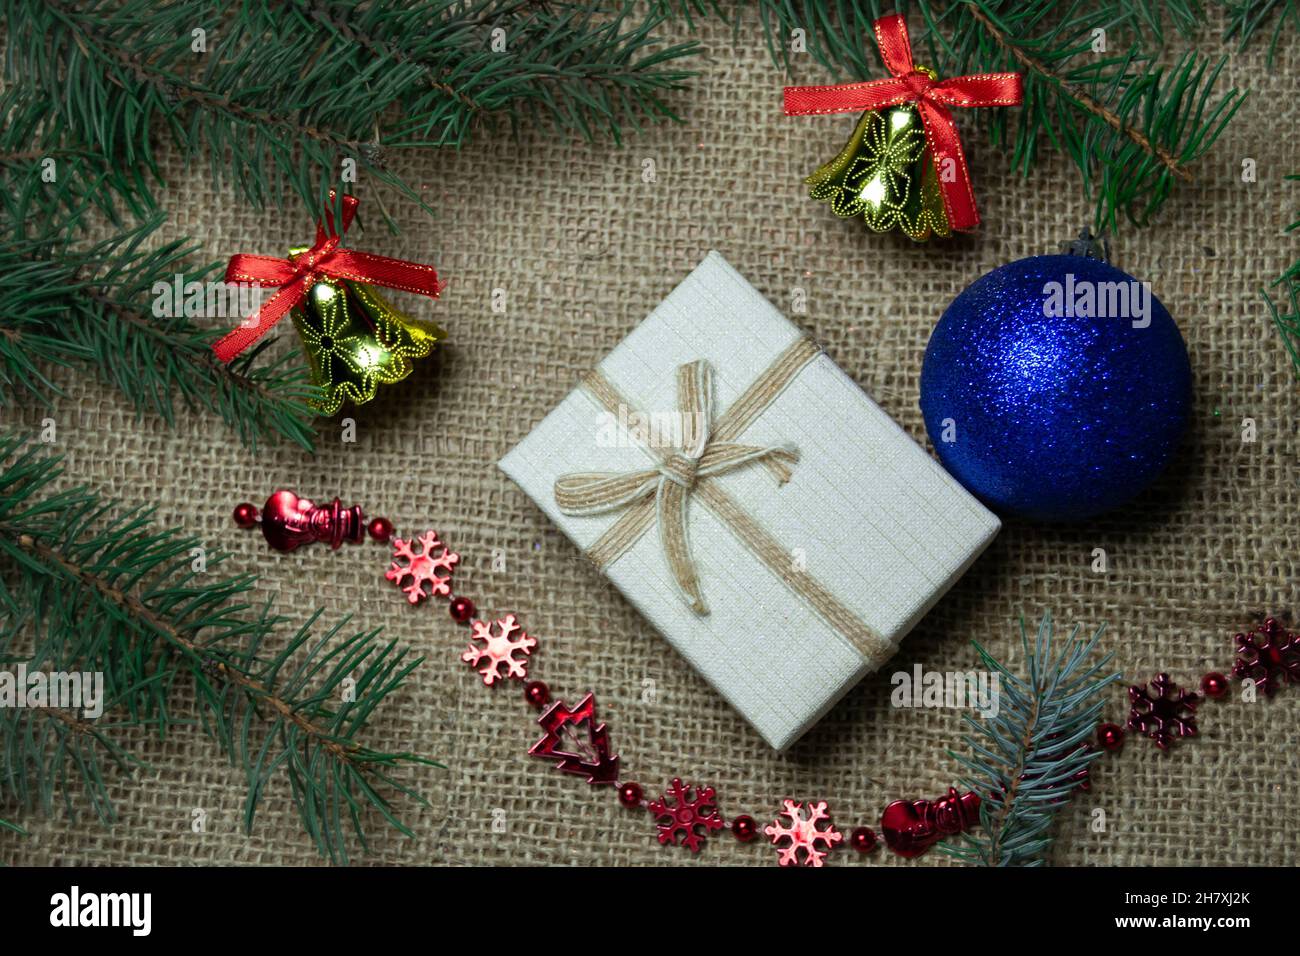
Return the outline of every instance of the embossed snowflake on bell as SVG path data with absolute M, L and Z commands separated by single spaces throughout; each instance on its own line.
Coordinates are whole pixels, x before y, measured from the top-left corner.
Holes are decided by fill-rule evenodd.
M 312 406 L 325 415 L 334 415 L 346 399 L 359 405 L 374 399 L 379 385 L 396 383 L 411 374 L 414 359 L 424 358 L 447 333 L 433 323 L 415 319 L 395 307 L 368 284 L 324 277 L 315 282 L 291 315 L 309 364 L 312 382 L 320 391 Z
M 860 217 L 876 233 L 898 228 L 916 242 L 935 236 L 946 237 L 951 234 L 932 157 L 926 146 L 924 127 L 917 111 L 909 106 L 864 112 L 844 150 L 806 179 L 813 199 L 829 203 L 834 213 L 842 218 Z

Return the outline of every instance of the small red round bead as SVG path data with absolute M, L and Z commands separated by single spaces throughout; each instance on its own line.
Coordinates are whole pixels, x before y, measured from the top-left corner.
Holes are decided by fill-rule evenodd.
M 1202 689 L 1207 696 L 1213 698 L 1220 698 L 1228 693 L 1229 685 L 1228 678 L 1223 674 L 1216 672 L 1211 672 L 1204 675 L 1201 682 Z
M 375 517 L 369 523 L 367 529 L 372 539 L 382 543 L 385 543 L 389 541 L 394 530 L 394 526 L 389 519 L 382 517 Z
M 756 821 L 750 815 L 739 815 L 732 820 L 731 829 L 736 839 L 743 843 L 748 843 L 756 837 L 758 832 Z
M 632 782 L 619 784 L 618 791 L 618 795 L 619 801 L 624 808 L 633 809 L 638 808 L 641 804 L 643 797 L 643 792 L 642 788 L 638 783 Z
M 245 502 L 236 506 L 233 512 L 233 518 L 236 524 L 241 528 L 250 529 L 257 524 L 260 516 L 257 507 L 250 503 Z
M 858 827 L 851 832 L 850 843 L 855 850 L 861 853 L 868 853 L 874 850 L 878 844 L 877 837 L 874 831 L 868 827 Z
M 546 705 L 550 699 L 549 689 L 545 683 L 539 680 L 534 680 L 525 684 L 524 691 L 525 698 L 532 706 L 540 708 Z
M 1124 732 L 1120 726 L 1112 723 L 1106 723 L 1099 726 L 1097 733 L 1098 742 L 1103 749 L 1109 752 L 1116 752 L 1120 750 L 1123 744 Z
M 449 607 L 449 612 L 452 618 L 458 623 L 465 624 L 476 614 L 476 610 L 475 606 L 471 600 L 462 596 L 456 596 L 451 601 Z

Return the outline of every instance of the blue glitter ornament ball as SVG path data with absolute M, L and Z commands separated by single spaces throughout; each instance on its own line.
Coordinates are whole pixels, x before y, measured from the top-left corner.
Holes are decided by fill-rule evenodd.
M 1083 519 L 1120 507 L 1144 489 L 1169 464 L 1190 416 L 1191 371 L 1185 344 L 1173 320 L 1148 287 L 1106 262 L 1077 255 L 1051 255 L 1018 260 L 980 277 L 951 303 L 933 332 L 926 351 L 921 378 L 920 405 L 931 440 L 944 466 L 969 490 L 995 510 L 1039 520 L 1066 521 Z

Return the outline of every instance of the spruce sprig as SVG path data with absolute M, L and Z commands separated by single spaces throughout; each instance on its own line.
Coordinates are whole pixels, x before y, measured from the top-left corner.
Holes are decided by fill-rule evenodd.
M 216 360 L 210 346 L 223 329 L 197 327 L 174 302 L 171 316 L 155 314 L 156 284 L 171 287 L 177 273 L 194 282 L 217 277 L 217 264 L 188 268 L 197 248 L 185 238 L 161 243 L 156 238 L 165 221 L 161 214 L 95 242 L 84 241 L 85 222 L 97 207 L 91 197 L 82 195 L 87 181 L 72 175 L 47 185 L 32 171 L 0 178 L 0 186 L 13 186 L 0 194 L 0 231 L 7 241 L 0 245 L 0 408 L 27 397 L 47 405 L 61 390 L 51 369 L 75 370 L 94 375 L 123 393 L 139 412 L 157 414 L 171 425 L 177 407 L 202 408 L 217 413 L 250 449 L 274 434 L 312 450 L 315 414 L 306 402 L 316 393 L 303 368 L 289 356 L 258 364 L 265 343 L 228 365 Z
M 901 14 L 911 5 L 919 14 L 910 21 L 916 57 L 945 76 L 1012 71 L 1023 75 L 1024 103 L 1020 109 L 982 111 L 994 144 L 1008 146 L 1012 166 L 1026 175 L 1035 166 L 1043 143 L 1066 154 L 1078 168 L 1086 195 L 1095 202 L 1095 227 L 1114 229 L 1121 216 L 1138 226 L 1148 224 L 1179 181 L 1191 181 L 1196 162 L 1211 148 L 1243 101 L 1244 93 L 1219 89 L 1224 60 L 1212 61 L 1189 49 L 1168 65 L 1160 54 L 1167 37 L 1166 16 L 1177 34 L 1190 35 L 1202 12 L 1197 0 L 1134 3 L 1118 0 L 919 0 L 898 6 Z M 772 57 L 789 68 L 788 36 L 793 29 L 803 29 L 811 56 L 838 77 L 856 79 L 878 76 L 882 68 L 872 37 L 872 21 L 896 6 L 875 0 L 867 5 L 840 0 L 762 0 L 760 14 Z M 1094 29 L 1107 30 L 1107 52 L 1094 52 Z
M 77 712 L 46 707 L 0 709 L 0 800 L 51 813 L 58 802 L 74 815 L 82 797 L 103 822 L 114 819 L 109 780 L 143 763 L 137 752 L 148 732 L 161 737 L 190 721 L 176 714 L 177 698 L 196 699 L 202 726 L 246 777 L 245 825 L 250 830 L 271 778 L 285 774 L 304 829 L 322 855 L 347 863 L 352 835 L 364 845 L 371 811 L 408 836 L 390 796 L 396 792 L 424 802 L 397 774 L 404 765 L 440 765 L 415 753 L 374 750 L 363 743 L 373 714 L 421 662 L 373 631 L 351 632 L 346 619 L 318 633 L 316 612 L 279 648 L 272 639 L 285 622 L 267 603 L 253 601 L 254 576 L 220 574 L 224 554 L 206 554 L 198 539 L 154 526 L 148 509 L 122 510 L 87 488 L 58 489 L 59 461 L 4 433 L 0 445 L 0 660 L 48 670 L 104 674 L 104 715 L 94 721 Z
M 1041 865 L 1052 841 L 1051 830 L 1057 814 L 1080 784 L 1076 776 L 1100 755 L 1084 745 L 1094 731 L 1103 708 L 1101 692 L 1121 675 L 1106 671 L 1111 653 L 1090 662 L 1105 626 L 1084 640 L 1077 625 L 1067 639 L 1054 641 L 1051 614 L 1044 614 L 1032 641 L 1022 619 L 1021 642 L 1025 660 L 1025 675 L 1017 675 L 975 643 L 983 665 L 999 675 L 999 706 L 996 715 L 978 721 L 968 715 L 965 719 L 975 734 L 962 737 L 970 753 L 950 753 L 968 772 L 961 784 L 981 796 L 980 827 L 944 849 L 962 860 L 988 866 Z
M 620 4 L 612 14 L 599 14 L 597 4 L 570 5 L 499 0 L 398 0 L 380 4 L 351 0 L 300 0 L 279 4 L 183 0 L 163 5 L 144 0 L 6 0 L 8 80 L 44 104 L 72 150 L 94 144 L 103 155 L 156 179 L 161 175 L 154 134 L 164 130 L 184 157 L 209 163 L 215 177 L 230 182 L 254 205 L 281 204 L 287 192 L 298 195 L 314 218 L 327 203 L 329 192 L 356 180 L 348 167 L 421 203 L 421 195 L 390 168 L 390 153 L 421 145 L 462 145 L 475 121 L 500 114 L 522 122 L 541 115 L 569 133 L 618 132 L 641 116 L 673 116 L 663 97 L 692 75 L 675 64 L 698 49 L 694 42 L 665 45 L 658 32 L 664 18 L 652 13 L 625 27 L 632 4 Z

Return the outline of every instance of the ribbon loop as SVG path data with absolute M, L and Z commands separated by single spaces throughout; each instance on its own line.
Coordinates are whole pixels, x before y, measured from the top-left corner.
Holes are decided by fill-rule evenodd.
M 300 254 L 286 259 L 237 253 L 229 261 L 225 277 L 227 282 L 277 287 L 275 294 L 239 326 L 214 343 L 213 349 L 220 361 L 229 362 L 259 340 L 282 318 L 300 303 L 314 283 L 323 277 L 373 284 L 436 298 L 442 289 L 434 268 L 420 264 L 341 248 L 342 237 L 353 221 L 359 200 L 350 194 L 342 197 L 342 228 L 336 231 L 333 209 L 336 193 L 330 192 L 331 203 L 318 223 L 314 246 Z
M 656 469 L 622 473 L 575 473 L 562 476 L 555 481 L 554 494 L 558 508 L 568 515 L 595 515 L 633 507 L 644 501 L 653 501 L 661 547 L 680 596 L 698 615 L 709 613 L 700 591 L 698 572 L 690 549 L 687 520 L 689 503 L 701 479 L 715 477 L 759 461 L 769 465 L 780 482 L 788 481 L 798 453 L 786 445 L 755 446 L 710 439 L 713 422 L 713 392 L 712 369 L 706 361 L 699 360 L 679 366 L 676 373 L 678 413 L 681 418 L 681 446 L 661 458 Z
M 936 165 L 950 161 L 946 167 L 939 170 L 939 186 L 949 224 L 955 230 L 972 230 L 980 221 L 961 144 L 949 107 L 967 108 L 1020 105 L 1024 97 L 1020 73 L 994 73 L 936 79 L 928 71 L 915 66 L 904 16 L 895 14 L 875 20 L 874 31 L 881 57 L 892 77 L 873 81 L 825 86 L 785 87 L 784 94 L 786 115 L 808 115 L 875 110 L 915 102 L 924 124 L 926 139 Z

